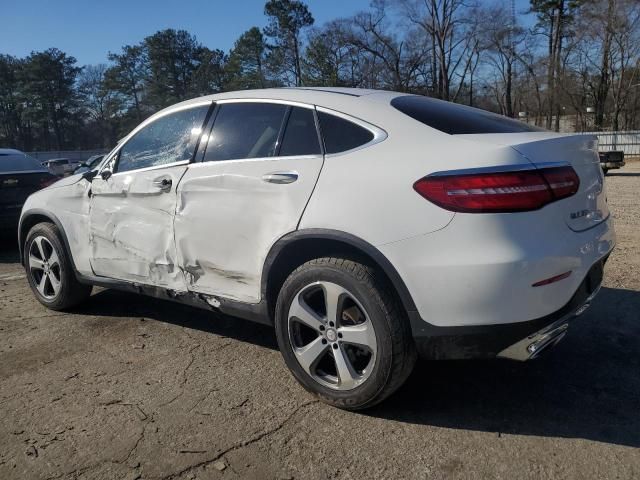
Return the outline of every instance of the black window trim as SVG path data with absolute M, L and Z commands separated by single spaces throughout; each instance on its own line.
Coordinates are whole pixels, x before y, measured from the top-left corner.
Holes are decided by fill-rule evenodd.
M 262 103 L 282 105 L 289 107 L 284 115 L 280 130 L 277 138 L 276 151 L 273 156 L 219 160 L 205 162 L 204 158 L 206 154 L 206 146 L 199 148 L 194 156 L 195 160 L 193 163 L 198 164 L 207 164 L 212 163 L 217 164 L 225 162 L 243 162 L 261 160 L 260 161 L 293 158 L 312 158 L 323 157 L 325 154 L 324 142 L 320 130 L 319 122 L 317 111 L 318 105 L 280 99 L 256 98 L 224 98 L 226 99 L 213 100 L 213 106 L 211 118 L 209 120 L 209 124 L 205 123 L 205 127 L 202 132 L 210 135 L 213 130 L 214 125 L 221 106 L 227 104 L 250 103 Z M 293 107 L 298 107 L 312 110 L 321 153 L 315 154 L 283 156 L 279 155 L 280 149 L 285 131 L 287 122 Z M 349 120 L 354 117 L 343 117 Z
M 203 107 L 208 105 L 209 107 L 202 126 L 206 127 L 207 121 L 211 115 L 215 106 L 213 99 L 168 109 L 153 116 L 144 121 L 135 128 L 125 137 L 118 144 L 103 160 L 99 168 L 99 175 L 102 171 L 111 169 L 113 176 L 149 171 L 183 165 L 187 165 L 193 162 L 197 153 L 201 137 L 205 130 L 204 128 L 198 139 L 191 159 L 178 161 L 169 163 L 136 169 L 129 170 L 122 172 L 117 172 L 116 168 L 118 164 L 121 149 L 140 131 L 160 119 L 174 113 L 186 110 Z M 113 163 L 111 167 L 108 166 Z
M 388 136 L 387 131 L 361 119 L 345 113 L 327 108 L 326 107 L 316 106 L 316 111 L 319 112 L 335 116 L 355 124 L 367 130 L 373 134 L 373 137 L 370 141 L 351 149 L 333 153 L 325 153 L 325 158 L 330 158 L 352 153 L 359 150 L 370 147 L 385 140 Z M 321 135 L 321 141 L 322 151 L 326 152 L 326 148 L 324 144 L 324 137 Z M 317 127 L 320 133 L 321 131 L 319 121 L 316 117 Z

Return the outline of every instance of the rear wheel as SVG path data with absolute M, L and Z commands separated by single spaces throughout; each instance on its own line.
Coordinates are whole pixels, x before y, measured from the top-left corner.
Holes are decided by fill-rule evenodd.
M 609 170 L 608 168 L 604 167 L 603 166 L 603 170 L 602 168 L 604 175 L 607 175 Z
M 60 239 L 60 235 L 56 226 L 50 223 L 39 223 L 30 230 L 25 241 L 23 252 L 23 260 L 29 284 L 36 298 L 44 305 L 53 310 L 64 310 L 77 305 L 89 297 L 92 287 L 78 282 L 76 278 L 67 252 Z
M 401 386 L 411 372 L 416 356 L 415 349 L 406 318 L 382 276 L 373 268 L 351 260 L 339 258 L 321 258 L 307 262 L 294 271 L 285 282 L 278 297 L 275 322 L 278 342 L 285 361 L 295 377 L 305 388 L 327 403 L 342 408 L 353 410 L 367 408 L 385 399 Z

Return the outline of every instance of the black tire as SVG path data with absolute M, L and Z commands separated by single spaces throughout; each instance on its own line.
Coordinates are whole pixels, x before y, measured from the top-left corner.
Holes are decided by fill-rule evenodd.
M 605 176 L 608 174 L 609 169 L 607 168 L 602 167 L 604 168 L 602 169 Z
M 358 410 L 370 407 L 382 401 L 398 389 L 405 381 L 413 369 L 417 355 L 406 314 L 393 294 L 387 280 L 377 269 L 350 259 L 325 257 L 308 261 L 291 273 L 281 288 L 276 304 L 275 325 L 278 343 L 286 364 L 300 384 L 307 390 L 326 403 L 346 410 Z M 354 388 L 345 391 L 332 389 L 319 382 L 301 366 L 297 359 L 290 335 L 289 316 L 290 306 L 299 293 L 310 287 L 315 282 L 329 282 L 345 289 L 365 310 L 374 329 L 377 344 L 374 364 L 365 380 Z M 331 358 L 335 358 L 333 352 L 329 347 Z
M 58 228 L 52 223 L 43 222 L 32 227 L 25 240 L 23 251 L 23 262 L 30 287 L 38 301 L 48 308 L 56 311 L 69 309 L 78 305 L 87 299 L 91 295 L 92 286 L 83 284 L 78 281 L 73 270 L 69 255 L 63 244 Z M 42 237 L 49 242 L 48 247 L 52 247 L 58 257 L 57 267 L 52 265 L 51 270 L 55 270 L 56 276 L 59 280 L 58 292 L 54 293 L 50 282 L 49 285 L 52 295 L 45 296 L 39 291 L 37 277 L 40 271 L 30 268 L 30 254 L 32 247 L 37 250 L 37 245 L 33 245 L 35 240 Z

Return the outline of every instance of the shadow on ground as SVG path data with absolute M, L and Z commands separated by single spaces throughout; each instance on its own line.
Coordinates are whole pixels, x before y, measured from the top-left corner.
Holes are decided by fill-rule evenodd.
M 268 326 L 177 303 L 132 293 L 113 290 L 100 290 L 92 296 L 90 300 L 76 309 L 73 313 L 96 316 L 123 317 L 127 318 L 139 316 L 144 318 L 182 326 L 184 327 L 252 343 L 266 348 L 277 349 L 274 329 Z
M 603 288 L 590 310 L 576 320 L 565 339 L 545 356 L 532 362 L 520 363 L 505 361 L 420 362 L 407 383 L 395 396 L 365 414 L 407 423 L 508 434 L 579 438 L 636 447 L 640 447 L 640 292 L 628 290 Z
M 519 363 L 502 360 L 488 361 L 434 362 L 421 361 L 404 387 L 387 401 L 364 414 L 406 423 L 509 434 L 577 438 L 640 447 L 640 292 L 628 290 L 603 288 L 593 306 L 574 322 L 567 337 L 544 357 L 528 363 Z M 124 317 L 139 316 L 229 337 L 273 349 L 277 348 L 273 330 L 268 327 L 186 306 L 106 289 L 94 295 L 91 301 L 76 313 Z

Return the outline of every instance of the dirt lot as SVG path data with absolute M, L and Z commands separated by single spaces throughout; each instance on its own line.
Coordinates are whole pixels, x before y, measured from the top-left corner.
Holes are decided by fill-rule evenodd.
M 88 304 L 70 315 L 48 311 L 31 296 L 12 243 L 4 243 L 0 257 L 0 479 L 63 478 L 203 478 L 640 478 L 640 162 L 607 177 L 610 204 L 616 220 L 618 246 L 607 265 L 604 287 L 594 305 L 575 324 L 564 341 L 544 358 L 523 365 L 505 361 L 420 363 L 406 386 L 384 404 L 365 413 L 347 413 L 318 403 L 293 382 L 277 350 L 273 331 L 261 326 L 147 298 L 106 290 L 96 291 Z

